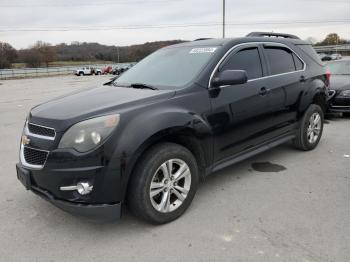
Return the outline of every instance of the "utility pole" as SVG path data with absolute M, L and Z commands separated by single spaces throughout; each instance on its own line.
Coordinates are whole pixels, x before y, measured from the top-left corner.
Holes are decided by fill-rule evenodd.
M 339 44 L 338 40 L 339 42 L 339 37 L 336 37 L 336 44 L 335 51 L 336 49 L 336 54 L 338 54 L 338 42 Z
M 225 11 L 226 7 L 225 4 L 225 0 L 223 0 L 223 29 L 222 27 L 223 31 L 223 38 L 225 38 L 225 13 L 226 9 Z

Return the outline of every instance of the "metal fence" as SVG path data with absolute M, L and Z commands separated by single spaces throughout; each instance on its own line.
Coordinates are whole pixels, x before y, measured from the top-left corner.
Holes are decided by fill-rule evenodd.
M 67 66 L 58 67 L 38 68 L 32 68 L 10 69 L 0 69 L 0 79 L 23 78 L 28 77 L 51 76 L 57 75 L 72 74 L 79 68 L 88 66 L 101 69 L 106 67 L 108 66 L 112 66 L 113 70 L 115 68 L 121 68 L 135 63 L 116 63 L 114 64 L 89 64 L 85 65 Z

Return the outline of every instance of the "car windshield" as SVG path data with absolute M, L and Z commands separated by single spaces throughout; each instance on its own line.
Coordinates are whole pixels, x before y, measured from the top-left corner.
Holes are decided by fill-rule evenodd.
M 129 86 L 135 83 L 156 87 L 159 89 L 175 89 L 183 87 L 194 79 L 209 61 L 213 54 L 217 51 L 218 47 L 172 47 L 159 50 L 145 58 L 115 80 L 113 84 L 119 86 Z
M 350 59 L 349 61 L 333 62 L 327 64 L 327 67 L 331 73 L 331 74 L 338 75 L 350 75 Z

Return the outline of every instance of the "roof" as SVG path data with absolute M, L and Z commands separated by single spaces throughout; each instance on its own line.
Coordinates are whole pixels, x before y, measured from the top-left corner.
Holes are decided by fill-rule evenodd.
M 170 46 L 173 47 L 179 47 L 183 46 L 184 47 L 189 46 L 187 47 L 196 46 L 218 46 L 231 45 L 229 46 L 236 44 L 250 42 L 269 42 L 276 43 L 291 44 L 289 43 L 302 45 L 303 44 L 311 44 L 307 42 L 299 39 L 290 38 L 274 37 L 239 37 L 235 38 L 216 38 L 200 40 L 190 41 L 192 42 L 186 42 Z

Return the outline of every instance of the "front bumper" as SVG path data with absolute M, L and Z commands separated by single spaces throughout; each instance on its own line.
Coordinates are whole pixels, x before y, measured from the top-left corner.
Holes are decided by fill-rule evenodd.
M 76 192 L 67 192 L 53 193 L 57 190 L 50 190 L 51 186 L 49 182 L 51 178 L 55 184 L 61 179 L 58 180 L 57 174 L 50 172 L 31 170 L 22 166 L 20 163 L 16 163 L 17 177 L 25 187 L 26 189 L 31 191 L 48 201 L 57 207 L 72 214 L 87 217 L 92 219 L 109 221 L 118 219 L 121 215 L 121 209 L 122 205 L 120 201 L 115 201 L 110 199 L 107 203 L 101 203 L 101 201 L 96 201 L 96 199 L 104 198 L 106 195 L 102 195 L 95 196 L 93 195 L 79 198 L 78 193 Z M 74 179 L 74 174 L 68 172 L 68 175 L 72 176 L 71 179 Z M 101 192 L 102 188 L 100 186 L 100 190 L 95 190 L 95 192 Z M 56 184 L 55 188 L 58 188 L 60 184 Z M 40 180 L 45 177 L 47 178 L 44 180 Z M 105 191 L 109 191 L 107 187 Z M 37 178 L 41 177 L 41 179 Z
M 59 129 L 50 127 L 59 125 L 49 122 L 34 122 L 30 118 L 25 124 L 20 146 L 20 161 L 16 166 L 18 179 L 25 185 L 26 189 L 32 191 L 50 202 L 56 206 L 68 212 L 93 218 L 110 219 L 114 219 L 120 217 L 121 213 L 121 205 L 123 201 L 126 186 L 122 175 L 124 171 L 126 158 L 122 158 L 114 156 L 114 143 L 105 143 L 93 150 L 83 153 L 81 153 L 73 149 L 62 149 L 58 148 L 59 142 L 64 133 Z M 88 193 L 82 194 L 73 187 L 83 183 L 88 184 L 91 189 Z M 51 134 L 54 129 L 54 135 Z
M 73 203 L 66 201 L 55 199 L 52 194 L 35 186 L 31 186 L 30 190 L 44 199 L 48 201 L 57 207 L 69 213 L 76 215 L 98 220 L 107 220 L 107 221 L 120 219 L 121 215 L 121 203 L 111 204 L 87 204 Z

